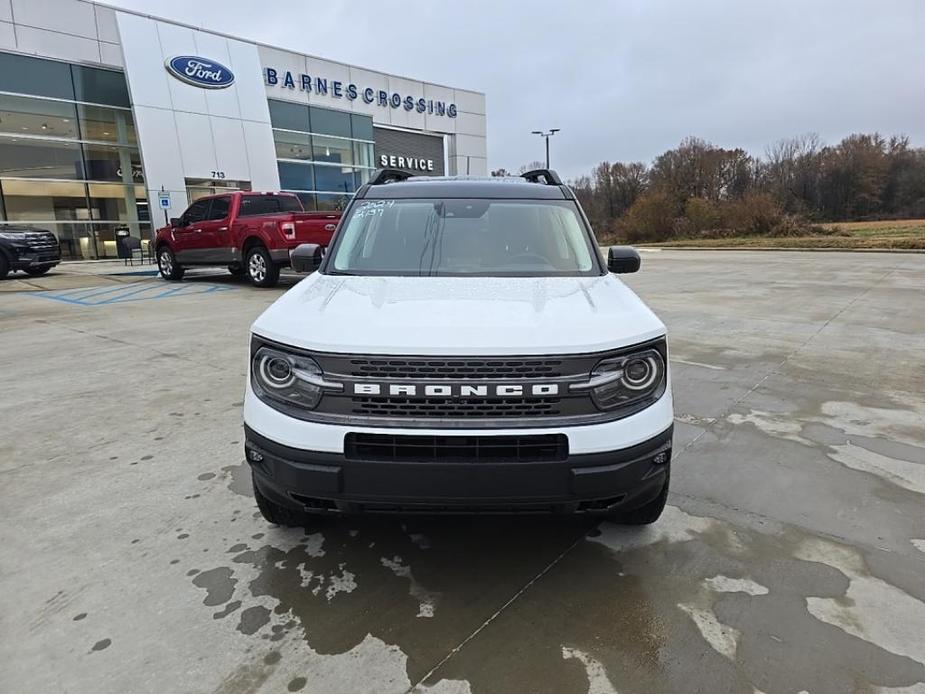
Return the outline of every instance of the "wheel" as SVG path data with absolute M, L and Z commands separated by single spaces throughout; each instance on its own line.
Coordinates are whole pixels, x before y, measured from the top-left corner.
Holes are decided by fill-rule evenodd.
M 35 277 L 44 275 L 51 270 L 51 266 L 43 266 L 45 267 L 30 268 L 26 268 L 26 272 L 31 276 Z
M 243 276 L 245 273 L 245 267 L 242 265 L 229 265 L 228 268 L 229 272 L 234 276 L 238 277 L 239 276 Z
M 253 246 L 248 252 L 245 266 L 248 277 L 254 286 L 259 287 L 272 287 L 276 285 L 279 278 L 280 268 L 272 260 L 269 253 L 265 247 L 261 245 Z
M 5 256 L 0 252 L 0 280 L 5 279 L 9 273 L 10 267 L 9 262 Z
M 663 486 L 658 496 L 654 499 L 641 507 L 625 512 L 615 512 L 609 515 L 608 519 L 615 523 L 627 525 L 647 525 L 656 522 L 664 510 L 667 501 L 669 486 L 670 474 L 666 478 Z
M 185 269 L 177 263 L 175 256 L 172 250 L 166 246 L 162 246 L 158 251 L 158 267 L 161 275 L 165 280 L 174 281 L 182 279 Z
M 269 522 L 278 525 L 290 527 L 305 527 L 308 523 L 308 514 L 298 512 L 275 503 L 262 494 L 257 486 L 256 475 L 252 472 L 253 489 L 256 502 L 262 516 Z

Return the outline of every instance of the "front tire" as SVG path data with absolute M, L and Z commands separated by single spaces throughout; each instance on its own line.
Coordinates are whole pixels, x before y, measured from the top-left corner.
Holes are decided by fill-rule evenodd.
M 260 512 L 264 519 L 270 523 L 282 526 L 291 527 L 305 527 L 308 523 L 308 514 L 298 512 L 275 503 L 262 494 L 257 485 L 256 475 L 252 472 L 252 484 L 256 503 Z
M 245 267 L 241 265 L 229 265 L 228 270 L 232 276 L 239 277 L 245 275 Z
M 267 249 L 261 245 L 253 247 L 248 251 L 245 264 L 246 273 L 252 284 L 257 287 L 265 288 L 275 286 L 278 282 L 280 271 L 279 266 L 273 262 Z
M 0 280 L 5 279 L 10 271 L 10 266 L 9 262 L 5 256 L 0 252 Z
M 166 246 L 162 246 L 158 251 L 157 255 L 159 272 L 164 279 L 170 281 L 177 281 L 183 278 L 185 269 L 177 263 L 175 255 L 171 249 Z
M 630 525 L 646 525 L 654 523 L 658 520 L 665 508 L 667 501 L 669 487 L 670 473 L 666 478 L 662 488 L 659 494 L 656 498 L 642 506 L 632 510 L 624 512 L 615 512 L 609 515 L 608 519 L 617 524 Z
M 52 266 L 46 266 L 44 267 L 30 268 L 26 268 L 26 272 L 31 276 L 36 277 L 44 275 L 50 271 Z

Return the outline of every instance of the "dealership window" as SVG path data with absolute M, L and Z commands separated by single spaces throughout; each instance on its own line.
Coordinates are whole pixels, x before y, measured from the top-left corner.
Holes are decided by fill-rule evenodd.
M 310 112 L 311 130 L 315 133 L 332 135 L 345 138 L 352 138 L 352 125 L 351 114 L 343 112 L 312 106 Z
M 374 141 L 373 124 L 372 118 L 358 114 L 351 114 L 352 134 L 353 139 Z
M 2 94 L 0 94 L 0 133 L 14 135 L 40 135 L 73 139 L 78 137 L 77 111 L 73 103 Z
M 68 142 L 17 137 L 0 137 L 0 177 L 55 179 L 83 179 L 83 161 L 80 143 Z
M 348 167 L 332 166 L 325 166 L 317 165 L 315 168 L 315 181 L 317 190 L 351 193 L 355 191 L 355 185 L 354 169 Z
M 23 224 L 52 231 L 57 235 L 64 259 L 116 257 L 115 231 L 124 227 L 146 243 L 150 238 L 150 218 L 143 181 L 142 164 L 124 76 L 122 72 L 0 52 L 0 228 L 6 223 Z
M 104 145 L 87 143 L 83 145 L 86 176 L 88 180 L 135 182 L 143 182 L 143 175 L 139 153 L 136 148 Z
M 374 145 L 370 142 L 354 142 L 354 160 L 356 165 L 366 168 L 374 169 Z
M 307 191 L 314 190 L 314 169 L 313 165 L 309 164 L 286 162 L 279 162 L 278 165 L 281 188 L 292 190 L 303 190 Z
M 0 91 L 13 93 L 26 94 L 71 100 L 75 100 L 72 76 L 70 66 L 66 63 L 0 52 Z
M 353 148 L 351 140 L 326 136 L 312 135 L 312 141 L 314 154 L 313 159 L 317 162 L 331 163 L 349 166 L 353 164 Z
M 73 65 L 71 67 L 76 101 L 82 102 L 113 105 L 128 108 L 131 104 L 126 83 L 123 73 L 83 66 Z
M 271 122 L 273 127 L 287 130 L 296 131 L 310 132 L 309 107 L 305 105 L 275 100 L 268 100 Z
M 62 62 L 7 53 L 0 53 L 0 92 L 39 96 L 127 108 L 130 104 L 127 86 L 122 72 L 105 69 L 75 65 Z
M 288 159 L 305 160 L 309 161 L 313 159 L 311 140 L 312 136 L 306 133 L 276 130 L 274 133 L 274 138 L 276 150 L 276 155 L 278 159 Z
M 374 166 L 374 149 L 372 117 L 361 114 L 352 114 L 318 107 L 273 100 L 268 100 L 278 163 L 281 188 L 298 196 L 307 210 L 324 209 L 343 209 L 359 186 L 368 181 Z
M 137 145 L 137 137 L 131 111 L 116 109 L 78 103 L 77 108 L 80 125 L 81 137 L 86 140 L 109 142 L 130 145 Z

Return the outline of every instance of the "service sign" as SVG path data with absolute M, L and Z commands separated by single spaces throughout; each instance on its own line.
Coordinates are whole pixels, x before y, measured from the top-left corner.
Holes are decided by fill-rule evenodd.
M 177 56 L 168 60 L 165 65 L 166 69 L 176 78 L 191 85 L 208 89 L 222 89 L 231 86 L 235 80 L 233 72 L 228 68 L 217 61 L 195 56 Z

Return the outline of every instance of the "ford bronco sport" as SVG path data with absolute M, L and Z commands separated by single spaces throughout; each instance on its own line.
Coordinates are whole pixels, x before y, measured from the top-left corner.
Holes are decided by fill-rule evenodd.
M 293 267 L 316 271 L 276 301 L 253 323 L 245 404 L 246 458 L 251 465 L 257 505 L 268 522 L 301 525 L 307 512 L 575 512 L 599 514 L 629 525 L 655 522 L 665 506 L 669 484 L 673 416 L 665 326 L 613 273 L 636 272 L 641 261 L 634 248 L 610 247 L 606 263 L 573 192 L 552 171 L 538 170 L 516 179 L 426 178 L 383 169 L 355 194 L 324 258 L 319 247 L 306 244 L 293 251 Z

